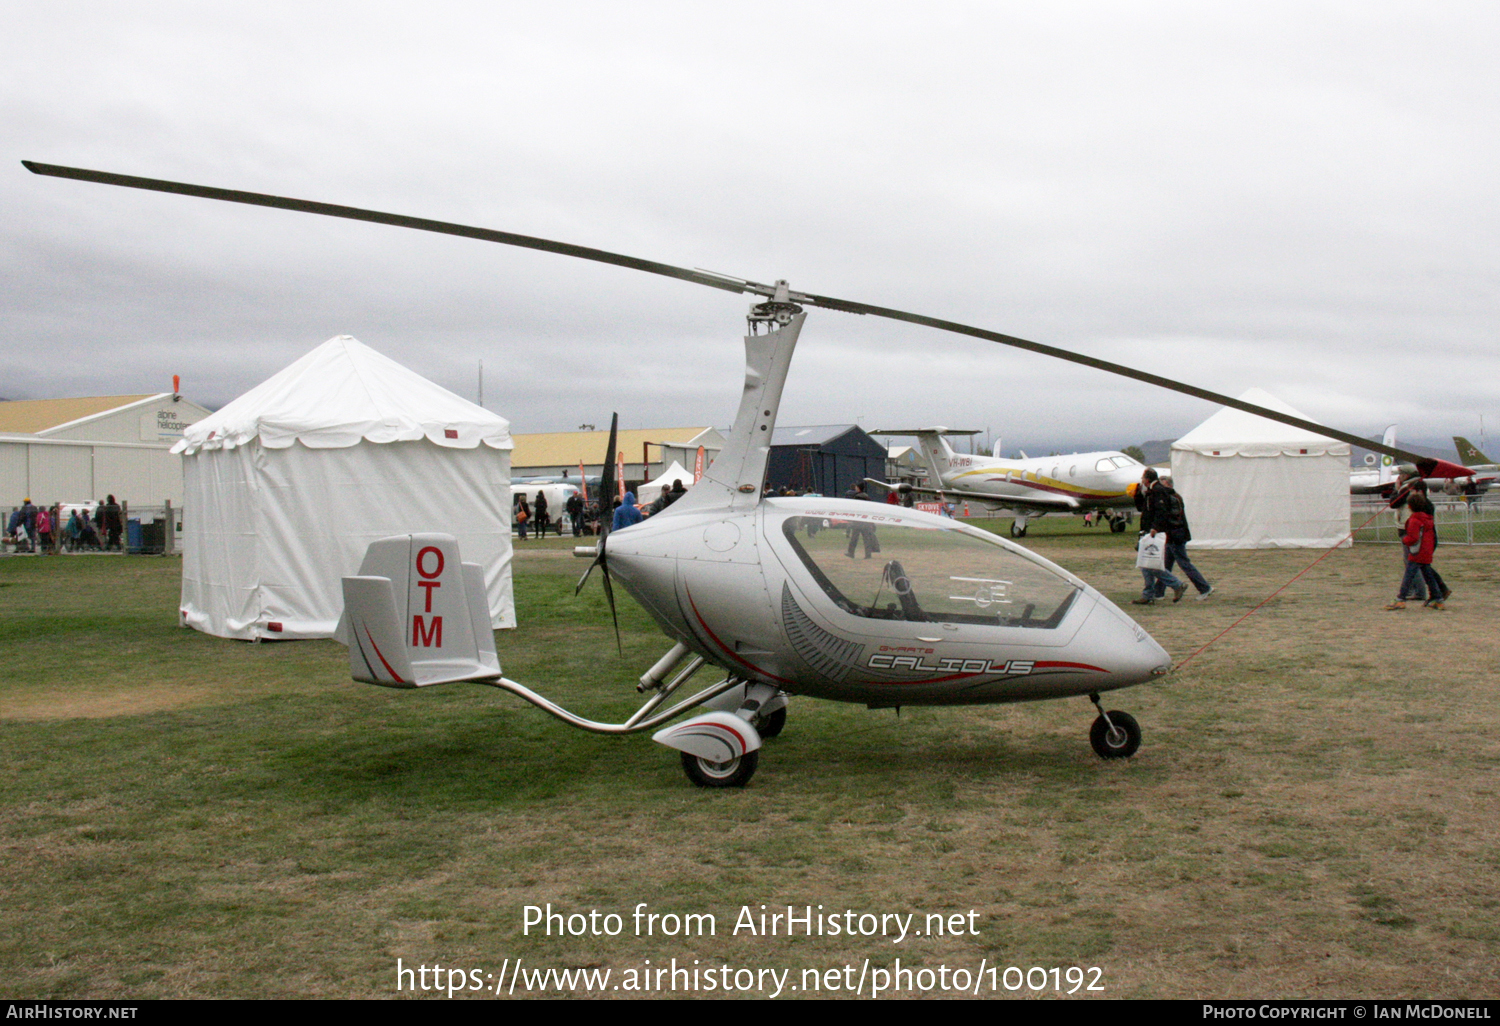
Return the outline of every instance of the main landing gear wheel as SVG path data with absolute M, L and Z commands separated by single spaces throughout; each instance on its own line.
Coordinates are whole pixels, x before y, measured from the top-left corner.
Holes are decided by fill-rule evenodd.
M 715 788 L 742 787 L 753 777 L 758 765 L 758 751 L 752 751 L 739 758 L 721 763 L 712 762 L 684 751 L 681 757 L 684 771 L 689 779 L 698 787 Z
M 786 707 L 784 706 L 773 712 L 762 721 L 755 724 L 757 731 L 762 739 L 772 738 L 781 734 L 785 726 L 787 717 Z
M 1134 717 L 1122 711 L 1113 710 L 1097 717 L 1090 730 L 1090 742 L 1097 755 L 1105 759 L 1130 758 L 1138 749 L 1142 738 L 1140 726 Z
M 1026 536 L 1027 530 L 1027 526 L 1024 522 L 1018 521 L 1012 521 L 1010 528 L 1010 533 L 1013 538 L 1021 538 Z
M 1127 525 L 1124 518 L 1110 519 L 1110 529 L 1112 533 L 1123 533 Z

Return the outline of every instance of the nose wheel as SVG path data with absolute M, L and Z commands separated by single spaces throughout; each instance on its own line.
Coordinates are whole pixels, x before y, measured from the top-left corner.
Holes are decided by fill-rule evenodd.
M 1135 754 L 1141 743 L 1142 733 L 1137 721 L 1131 714 L 1118 710 L 1104 711 L 1097 694 L 1089 696 L 1100 712 L 1090 728 L 1090 743 L 1097 755 L 1105 759 L 1127 758 Z
M 741 757 L 724 762 L 714 762 L 687 752 L 682 752 L 681 759 L 685 774 L 696 786 L 710 788 L 742 787 L 753 777 L 758 765 L 758 751 L 750 751 Z

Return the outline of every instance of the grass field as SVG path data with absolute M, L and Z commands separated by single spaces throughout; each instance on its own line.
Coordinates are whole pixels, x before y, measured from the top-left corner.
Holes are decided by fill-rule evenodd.
M 881 712 L 794 699 L 786 734 L 766 744 L 759 773 L 743 792 L 703 792 L 686 783 L 673 753 L 644 739 L 577 733 L 506 695 L 467 685 L 404 693 L 350 683 L 344 650 L 330 641 L 252 645 L 210 638 L 174 626 L 179 566 L 173 559 L 100 557 L 0 559 L 0 734 L 6 778 L 0 816 L 0 992 L 6 997 L 382 997 L 396 994 L 397 963 L 500 975 L 508 967 L 611 970 L 610 997 L 649 964 L 788 971 L 786 996 L 807 994 L 804 970 L 891 968 L 1061 967 L 1099 967 L 1085 978 L 1111 997 L 1500 997 L 1500 707 L 1497 568 L 1492 550 L 1443 547 L 1439 566 L 1456 593 L 1448 611 L 1382 612 L 1400 579 L 1399 552 L 1388 545 L 1334 553 L 1166 680 L 1111 696 L 1143 724 L 1141 753 L 1117 764 L 1095 758 L 1085 736 L 1094 711 L 1084 699 L 1022 706 Z M 506 673 L 596 718 L 620 718 L 634 706 L 633 680 L 666 646 L 641 612 L 623 600 L 624 659 L 617 657 L 599 587 L 571 596 L 582 563 L 553 541 L 518 546 L 516 586 L 521 628 L 497 638 Z M 1212 600 L 1138 609 L 1138 620 L 1181 661 L 1306 567 L 1315 553 L 1202 553 L 1197 564 L 1217 586 Z M 884 914 L 959 914 L 960 936 L 772 937 L 732 932 L 742 906 Z M 1125 604 L 1138 590 L 1131 539 L 1039 521 L 1026 541 Z M 550 903 L 555 911 L 619 913 L 624 930 L 617 937 L 524 935 L 523 908 Z M 641 901 L 651 913 L 716 916 L 715 936 L 636 936 L 631 913 Z

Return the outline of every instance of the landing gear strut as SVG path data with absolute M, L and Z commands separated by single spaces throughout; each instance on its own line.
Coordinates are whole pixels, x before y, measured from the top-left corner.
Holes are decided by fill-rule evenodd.
M 1023 516 L 1017 516 L 1012 522 L 1010 526 L 1010 533 L 1013 538 L 1022 538 L 1026 536 L 1028 524 L 1027 518 Z

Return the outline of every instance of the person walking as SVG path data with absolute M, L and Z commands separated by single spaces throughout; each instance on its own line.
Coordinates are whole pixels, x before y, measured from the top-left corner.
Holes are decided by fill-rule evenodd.
M 1423 605 L 1436 610 L 1444 610 L 1445 587 L 1436 576 L 1432 566 L 1433 557 L 1437 544 L 1433 505 L 1424 495 L 1414 494 L 1406 502 L 1411 512 L 1403 539 L 1403 544 L 1408 554 L 1408 559 L 1396 600 L 1384 608 L 1388 610 L 1403 610 L 1407 599 L 1416 595 L 1415 581 L 1420 577 L 1425 585 L 1425 592 L 1429 597 Z
M 109 494 L 103 509 L 104 522 L 108 540 L 106 549 L 121 549 L 121 536 L 123 528 L 122 511 L 113 494 Z
M 1424 502 L 1432 510 L 1426 482 L 1414 468 L 1399 471 L 1395 491 L 1387 507 L 1394 510 L 1397 527 L 1405 534 L 1411 514 Z M 1445 602 L 1452 593 L 1434 567 L 1431 572 L 1432 579 L 1436 580 L 1439 590 L 1429 595 L 1425 575 L 1418 571 L 1403 588 L 1407 598 L 1421 600 L 1426 604 L 1433 598 L 1438 598 Z M 1404 543 L 1402 549 L 1404 575 L 1411 562 L 1411 553 Z M 1433 537 L 1435 546 L 1437 537 L 1434 511 Z
M 1157 470 L 1147 467 L 1143 474 L 1141 487 L 1144 492 L 1144 503 L 1139 504 L 1142 511 L 1142 531 L 1155 530 L 1166 534 L 1165 569 L 1169 574 L 1177 566 L 1197 590 L 1199 602 L 1207 599 L 1213 591 L 1213 587 L 1192 562 L 1187 554 L 1186 545 L 1192 538 L 1182 498 L 1168 482 L 1161 480 Z M 1164 588 L 1158 588 L 1156 598 L 1164 597 Z M 1179 595 L 1173 601 L 1181 600 Z
M 548 502 L 544 491 L 539 489 L 536 494 L 532 507 L 533 521 L 537 531 L 537 537 L 544 540 L 551 520 Z

